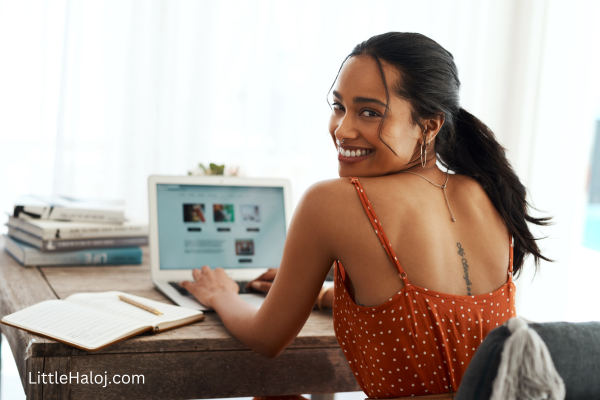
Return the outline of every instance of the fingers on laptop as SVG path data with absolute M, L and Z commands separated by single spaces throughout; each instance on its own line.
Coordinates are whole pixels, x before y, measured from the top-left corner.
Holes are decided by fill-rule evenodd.
M 186 280 L 180 282 L 179 285 L 183 288 L 187 290 L 192 293 L 196 287 L 195 287 L 198 282 L 203 279 L 203 271 L 199 269 L 193 269 L 192 271 L 192 275 L 194 279 L 194 282 L 193 282 Z M 205 265 L 203 268 L 205 267 L 209 270 L 211 269 Z
M 272 281 L 274 280 L 278 270 L 277 268 L 269 268 L 267 271 L 254 280 L 248 283 L 246 287 L 262 292 L 268 292 L 272 285 Z
M 256 280 L 267 281 L 271 281 L 275 279 L 278 269 L 279 268 L 269 268 L 266 272 L 259 276 Z
M 184 281 L 179 282 L 179 285 L 180 287 L 185 289 L 189 291 L 188 292 L 190 291 L 188 285 L 192 285 L 190 284 L 192 283 L 186 280 Z
M 252 288 L 253 289 L 261 292 L 265 292 L 265 293 L 269 291 L 272 285 L 272 282 L 255 280 L 255 281 L 250 282 L 247 286 Z
M 198 269 L 196 268 L 192 270 L 192 275 L 195 281 L 199 281 L 200 280 L 204 277 L 208 276 L 208 273 L 211 271 L 209 266 L 204 266 L 200 269 Z
M 196 290 L 211 291 L 224 289 L 239 293 L 239 285 L 229 277 L 223 268 L 217 268 L 213 270 L 209 266 L 204 266 L 200 269 L 195 269 L 191 271 L 195 282 L 184 281 L 187 283 L 181 283 L 182 287 L 194 294 Z

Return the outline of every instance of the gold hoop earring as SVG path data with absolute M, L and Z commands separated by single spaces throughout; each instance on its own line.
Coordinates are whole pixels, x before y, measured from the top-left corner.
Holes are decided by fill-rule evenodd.
M 425 131 L 423 134 L 423 138 L 421 148 L 421 164 L 423 168 L 425 168 L 427 160 L 427 147 L 429 144 L 428 140 L 427 142 L 427 137 Z

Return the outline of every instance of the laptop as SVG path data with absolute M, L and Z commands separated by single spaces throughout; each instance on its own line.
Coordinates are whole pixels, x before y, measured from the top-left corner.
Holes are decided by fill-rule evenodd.
M 249 292 L 245 286 L 270 268 L 278 268 L 281 262 L 287 229 L 291 215 L 290 181 L 283 179 L 256 179 L 232 177 L 200 176 L 150 176 L 149 181 L 149 191 L 151 274 L 153 283 L 159 291 L 180 306 L 198 310 L 210 310 L 177 284 L 183 280 L 193 281 L 192 270 L 207 265 L 213 269 L 220 267 L 240 286 L 240 296 L 248 303 L 260 306 L 265 299 L 265 294 Z

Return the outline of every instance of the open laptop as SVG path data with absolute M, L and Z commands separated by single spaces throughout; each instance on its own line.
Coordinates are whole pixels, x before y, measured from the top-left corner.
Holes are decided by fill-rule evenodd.
M 231 177 L 201 176 L 150 176 L 149 183 L 151 273 L 154 285 L 166 296 L 180 306 L 201 310 L 208 309 L 177 284 L 183 280 L 193 280 L 191 270 L 207 265 L 214 269 L 219 267 L 224 268 L 228 275 L 240 285 L 240 295 L 246 302 L 260 306 L 265 298 L 264 294 L 246 293 L 246 283 L 258 277 L 269 268 L 278 268 L 281 262 L 286 234 L 291 214 L 290 182 L 284 179 L 255 179 Z

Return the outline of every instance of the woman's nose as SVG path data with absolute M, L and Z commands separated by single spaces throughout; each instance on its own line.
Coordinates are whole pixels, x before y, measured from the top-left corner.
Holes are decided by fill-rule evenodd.
M 338 142 L 341 143 L 343 139 L 349 140 L 358 138 L 359 134 L 358 130 L 354 126 L 352 118 L 347 115 L 339 120 L 337 127 L 335 130 L 335 137 Z

